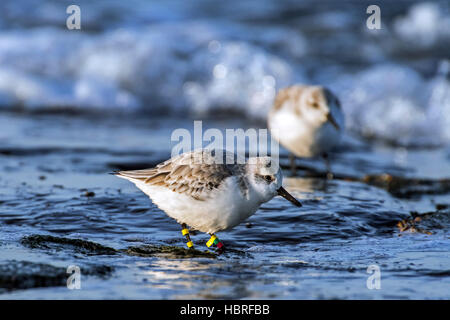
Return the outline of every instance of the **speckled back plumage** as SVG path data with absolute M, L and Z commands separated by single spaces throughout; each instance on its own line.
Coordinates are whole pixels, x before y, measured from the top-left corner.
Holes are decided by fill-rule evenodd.
M 187 194 L 197 200 L 205 200 L 208 196 L 211 190 L 218 189 L 222 182 L 227 178 L 233 175 L 242 176 L 239 173 L 244 171 L 245 164 L 236 163 L 236 156 L 232 153 L 224 151 L 221 153 L 211 150 L 206 150 L 202 149 L 182 154 L 168 160 L 159 164 L 155 168 L 148 169 L 116 172 L 118 175 L 137 180 L 142 181 L 146 184 L 164 187 L 175 192 Z M 246 185 L 243 181 L 240 185 L 242 188 L 241 192 L 245 192 Z

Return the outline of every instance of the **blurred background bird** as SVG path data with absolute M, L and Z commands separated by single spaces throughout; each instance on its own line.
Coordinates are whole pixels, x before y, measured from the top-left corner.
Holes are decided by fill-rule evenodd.
M 290 161 L 292 173 L 295 174 L 296 170 L 295 157 L 309 158 L 310 157 L 322 156 L 325 160 L 327 169 L 327 177 L 332 178 L 331 168 L 328 159 L 328 152 L 339 145 L 344 127 L 344 116 L 338 99 L 329 89 L 319 86 L 294 85 L 280 90 L 268 115 L 268 126 L 273 137 L 284 147 L 290 152 Z

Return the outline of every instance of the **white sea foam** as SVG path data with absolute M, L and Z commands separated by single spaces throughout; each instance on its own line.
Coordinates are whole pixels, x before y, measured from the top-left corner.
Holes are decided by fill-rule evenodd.
M 0 89 L 1 96 L 12 96 L 14 103 L 2 106 L 7 108 L 17 104 L 27 107 L 45 106 L 46 108 L 66 106 L 84 108 L 110 108 L 133 109 L 137 107 L 158 110 L 165 108 L 172 112 L 194 111 L 202 113 L 227 106 L 240 110 L 249 110 L 249 115 L 254 110 L 267 110 L 274 96 L 275 90 L 290 83 L 296 78 L 285 60 L 270 53 L 270 48 L 282 45 L 282 37 L 277 43 L 270 35 L 253 37 L 253 45 L 249 39 L 249 33 L 240 26 L 232 26 L 234 33 L 228 28 L 221 29 L 208 23 L 197 22 L 190 24 L 171 24 L 149 27 L 143 30 L 119 29 L 95 35 L 71 33 L 67 31 L 47 28 L 0 33 L 0 64 L 3 68 Z M 288 49 L 286 55 L 300 56 L 304 50 L 300 34 Z M 261 47 L 265 42 L 269 49 Z
M 406 14 L 384 22 L 387 27 L 382 36 L 383 46 L 372 39 L 366 31 L 363 36 L 348 32 L 357 23 L 345 10 L 321 14 L 322 18 L 306 19 L 306 24 L 316 23 L 315 30 L 339 30 L 336 40 L 319 41 L 315 36 L 304 36 L 306 31 L 281 23 L 268 24 L 246 23 L 244 17 L 263 20 L 284 12 L 266 0 L 251 15 L 240 12 L 245 4 L 221 5 L 222 19 L 204 20 L 209 14 L 217 15 L 219 11 L 207 6 L 205 2 L 188 5 L 183 2 L 171 1 L 163 5 L 153 1 L 150 11 L 146 1 L 134 0 L 131 7 L 119 1 L 98 2 L 80 1 L 82 9 L 82 31 L 69 31 L 60 27 L 65 25 L 65 2 L 45 1 L 34 10 L 24 11 L 12 0 L 4 0 L 6 10 L 0 10 L 0 94 L 0 109 L 20 107 L 27 109 L 69 108 L 131 111 L 144 110 L 156 113 L 191 114 L 198 116 L 231 109 L 248 117 L 264 120 L 278 88 L 299 82 L 329 85 L 342 99 L 349 129 L 370 136 L 405 145 L 432 145 L 450 142 L 450 114 L 449 81 L 444 71 L 431 78 L 425 78 L 413 69 L 389 60 L 389 55 L 397 49 L 395 43 L 401 43 L 403 49 L 418 48 L 446 50 L 441 44 L 449 41 L 449 18 L 442 10 L 442 5 L 433 3 L 414 4 Z M 315 55 L 335 51 L 344 45 L 351 47 L 360 42 L 359 52 L 335 52 L 336 62 L 323 64 Z M 351 73 L 339 62 L 342 57 L 351 57 L 373 65 L 360 71 Z M 24 2 L 33 8 L 33 0 Z
M 440 44 L 445 45 L 446 42 L 448 47 L 450 39 L 450 18 L 448 8 L 446 10 L 437 3 L 429 2 L 413 4 L 406 15 L 397 18 L 394 22 L 393 26 L 395 32 L 399 35 L 402 40 L 407 41 L 408 45 L 411 45 L 417 48 L 429 48 Z
M 414 70 L 404 66 L 389 64 L 377 65 L 359 73 L 340 77 L 330 86 L 340 93 L 349 129 L 360 133 L 364 135 L 389 141 L 393 143 L 408 146 L 440 145 L 448 142 L 450 122 L 450 98 L 449 94 L 450 84 L 447 78 L 448 72 L 448 61 L 442 61 L 440 72 L 430 80 L 425 80 Z

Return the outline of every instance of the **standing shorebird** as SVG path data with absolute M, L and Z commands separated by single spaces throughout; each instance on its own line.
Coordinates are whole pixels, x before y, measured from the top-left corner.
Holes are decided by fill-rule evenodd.
M 222 243 L 214 233 L 224 230 L 231 229 L 255 213 L 261 204 L 267 202 L 277 195 L 282 196 L 296 205 L 301 206 L 300 202 L 287 192 L 282 186 L 282 173 L 277 163 L 269 157 L 259 157 L 249 158 L 248 162 L 236 160 L 236 156 L 232 153 L 224 151 L 215 151 L 202 149 L 181 154 L 159 164 L 155 167 L 150 169 L 114 172 L 113 174 L 130 181 L 151 198 L 154 203 L 169 216 L 177 221 L 182 227 L 182 234 L 186 236 L 188 248 L 193 247 L 187 226 L 212 235 L 206 246 L 215 245 L 221 253 L 224 247 Z
M 318 86 L 311 86 L 295 85 L 279 91 L 275 99 L 274 104 L 268 115 L 268 126 L 273 137 L 290 152 L 291 169 L 295 173 L 296 169 L 294 156 L 307 158 L 318 156 L 323 156 L 326 162 L 327 170 L 327 177 L 332 178 L 330 167 L 328 160 L 328 152 L 339 144 L 344 127 L 344 116 L 338 98 L 328 89 Z

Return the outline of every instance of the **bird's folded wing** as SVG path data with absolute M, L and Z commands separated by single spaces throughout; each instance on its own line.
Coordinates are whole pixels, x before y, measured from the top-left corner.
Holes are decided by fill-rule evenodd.
M 123 171 L 116 172 L 116 175 L 133 180 L 138 180 L 147 184 L 165 187 L 175 192 L 188 194 L 195 199 L 200 200 L 205 200 L 213 189 L 217 189 L 224 180 L 234 174 L 231 166 L 224 164 L 210 163 L 191 161 L 186 156 L 180 157 L 174 159 L 170 159 L 158 165 L 154 168 L 141 170 Z

